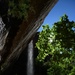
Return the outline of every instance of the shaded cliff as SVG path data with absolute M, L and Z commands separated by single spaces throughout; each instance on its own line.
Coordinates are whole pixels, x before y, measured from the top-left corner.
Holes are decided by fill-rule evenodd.
M 36 1 L 32 0 L 31 1 L 30 5 L 33 7 L 35 12 L 29 11 L 28 14 L 28 19 L 27 21 L 15 18 L 11 18 L 10 16 L 10 21 L 8 22 L 6 21 L 8 17 L 7 16 L 3 17 L 3 20 L 6 25 L 7 28 L 9 28 L 9 33 L 7 37 L 5 45 L 1 53 L 1 63 L 0 67 L 1 65 L 1 70 L 3 71 L 8 68 L 11 64 L 15 62 L 15 60 L 17 60 L 20 55 L 25 48 L 29 42 L 33 37 L 36 32 L 43 22 L 45 18 L 50 11 L 56 3 L 58 1 L 56 0 L 34 0 Z M 11 27 L 8 26 L 11 25 Z
M 28 53 L 28 44 L 21 54 L 16 62 L 3 72 L 1 75 L 27 75 L 27 67 Z M 47 67 L 42 64 L 43 63 L 37 62 L 36 63 L 36 58 L 38 54 L 38 49 L 34 46 L 36 46 L 36 42 L 38 41 L 39 33 L 38 31 L 33 38 L 29 43 L 32 41 L 33 41 L 32 45 L 33 43 L 33 64 L 34 62 L 33 69 L 33 74 L 36 75 L 47 75 Z

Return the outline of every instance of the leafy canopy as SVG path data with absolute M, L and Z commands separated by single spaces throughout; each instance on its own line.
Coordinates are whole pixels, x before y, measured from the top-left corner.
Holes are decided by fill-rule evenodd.
M 37 57 L 37 61 L 41 62 L 44 64 L 42 65 L 48 66 L 47 73 L 49 75 L 59 75 L 57 74 L 62 75 L 75 75 L 75 70 L 74 72 L 75 68 L 75 22 L 73 21 L 69 21 L 68 16 L 66 15 L 63 16 L 59 19 L 61 20 L 55 23 L 54 24 L 52 28 L 49 27 L 49 25 L 43 26 L 43 30 L 39 33 L 38 43 L 37 41 L 36 46 L 38 49 L 38 51 L 39 53 Z
M 26 19 L 28 16 L 28 10 L 30 10 L 31 9 L 30 4 L 30 0 L 9 0 L 8 3 L 8 9 L 9 7 L 8 11 L 8 15 L 11 15 L 13 17 L 22 18 Z

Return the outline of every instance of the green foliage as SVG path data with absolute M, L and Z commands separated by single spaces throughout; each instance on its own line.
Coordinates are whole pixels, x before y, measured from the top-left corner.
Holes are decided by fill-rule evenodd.
M 61 17 L 61 20 L 59 22 L 55 23 L 54 24 L 54 29 L 56 29 L 55 32 L 56 30 L 57 34 L 55 38 L 56 38 L 56 39 L 61 41 L 61 45 L 64 46 L 64 47 L 70 49 L 68 48 L 73 48 L 71 47 L 75 45 L 74 41 L 75 43 L 75 38 L 74 40 L 75 36 L 75 25 L 74 21 L 72 21 L 70 22 L 68 18 L 68 16 L 64 15 L 65 16 Z
M 8 15 L 12 15 L 10 16 L 14 17 L 27 19 L 28 15 L 28 10 L 30 10 L 31 9 L 30 4 L 30 0 L 9 0 L 9 1 L 8 5 L 9 3 Z
M 37 41 L 36 46 L 38 49 L 39 55 L 38 53 L 37 59 L 39 62 L 43 62 L 43 65 L 48 65 L 49 67 L 47 71 L 47 74 L 50 75 L 59 75 L 57 74 L 62 75 L 75 75 L 75 71 L 74 73 L 75 67 L 75 22 L 73 21 L 69 21 L 68 17 L 69 16 L 65 15 L 61 17 L 60 21 L 56 22 L 52 28 L 51 27 L 50 29 L 48 25 L 44 26 L 43 25 L 43 30 L 40 32 L 38 42 Z

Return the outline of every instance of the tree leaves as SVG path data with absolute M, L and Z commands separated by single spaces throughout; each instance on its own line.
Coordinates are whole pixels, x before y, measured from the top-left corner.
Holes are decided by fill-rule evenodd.
M 38 42 L 37 41 L 36 46 L 38 49 L 39 53 L 37 57 L 38 62 L 39 61 L 44 63 L 42 64 L 46 64 L 46 62 L 49 67 L 48 70 L 48 73 L 47 71 L 48 75 L 58 75 L 56 74 L 63 75 L 72 75 L 71 73 L 73 72 L 74 75 L 75 73 L 74 73 L 72 69 L 74 69 L 75 58 L 74 58 L 75 56 L 75 52 L 74 54 L 75 50 L 75 22 L 73 21 L 69 21 L 68 17 L 69 16 L 65 15 L 61 17 L 60 21 L 56 22 L 52 28 L 49 28 L 49 25 L 43 26 L 43 30 L 40 32 Z M 70 71 L 71 69 L 71 72 Z
M 9 8 L 8 11 L 8 15 L 12 15 L 10 16 L 14 17 L 27 19 L 28 15 L 28 11 L 30 8 L 30 3 L 29 2 L 31 1 L 27 0 L 9 0 L 9 4 L 8 2 L 9 6 L 8 4 Z

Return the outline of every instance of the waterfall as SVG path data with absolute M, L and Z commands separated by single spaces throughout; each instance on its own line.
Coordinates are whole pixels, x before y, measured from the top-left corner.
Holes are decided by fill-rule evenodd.
M 33 41 L 31 39 L 31 41 L 28 45 L 28 54 L 27 67 L 27 75 L 33 75 L 34 74 L 33 71 Z
M 6 30 L 4 22 L 3 23 L 1 16 L 0 19 L 0 54 L 5 44 L 6 38 L 8 34 L 8 31 Z M 0 55 L 0 62 L 1 60 L 1 53 Z

